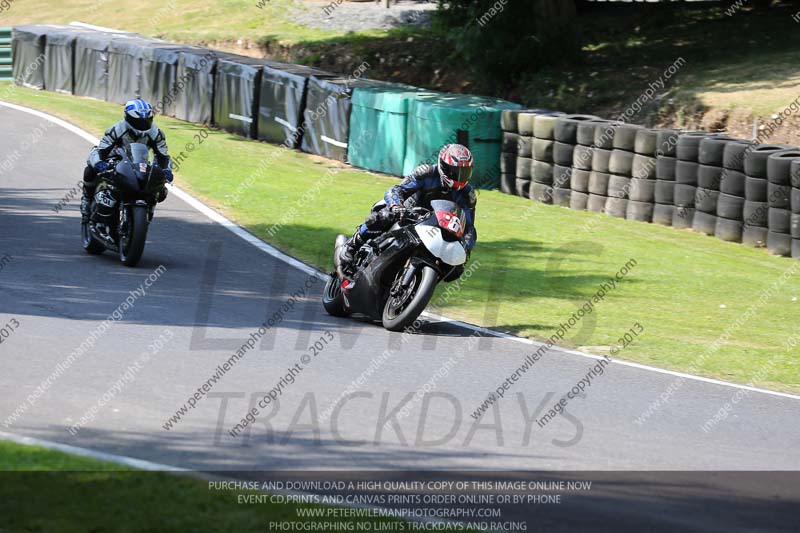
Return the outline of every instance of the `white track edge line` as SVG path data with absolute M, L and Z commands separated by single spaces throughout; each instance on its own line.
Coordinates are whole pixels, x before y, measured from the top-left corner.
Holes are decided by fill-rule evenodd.
M 0 441 L 12 442 L 24 446 L 34 446 L 120 465 L 151 472 L 166 472 L 191 474 L 200 479 L 240 480 L 228 476 L 226 471 L 209 471 L 188 469 L 134 458 L 126 456 L 108 453 L 86 448 L 63 444 L 47 440 L 4 432 L 0 432 Z M 375 511 L 382 516 L 391 516 L 391 509 L 363 503 L 330 502 L 326 504 L 333 507 L 366 509 Z M 453 524 L 451 520 L 422 517 L 406 517 L 402 519 L 409 522 L 440 524 Z M 318 494 L 310 492 L 281 489 L 283 490 L 266 491 L 258 489 L 260 492 L 290 496 L 310 496 Z M 234 470 L 230 472 L 242 472 L 242 470 Z
M 4 432 L 0 432 L 0 440 L 13 442 L 21 445 L 30 446 L 36 446 L 48 449 L 118 464 L 146 471 L 192 472 L 192 470 L 182 468 L 129 457 L 94 450 L 55 442 L 51 441 Z
M 177 196 L 203 214 L 262 251 L 296 268 L 309 275 L 313 275 L 323 280 L 328 279 L 326 274 L 281 251 L 257 237 L 188 193 L 173 185 L 171 187 Z M 629 367 L 711 384 L 739 389 L 789 399 L 800 400 L 800 395 L 775 391 L 669 370 L 642 364 L 614 359 L 611 363 Z M 486 328 L 436 314 L 425 312 L 423 316 L 431 318 L 473 331 L 541 348 L 543 343 Z M 100 140 L 84 130 L 55 116 L 19 105 L 0 101 L 0 105 L 31 114 L 51 121 L 93 144 L 98 144 Z M 595 360 L 603 359 L 604 357 L 554 346 L 553 351 Z

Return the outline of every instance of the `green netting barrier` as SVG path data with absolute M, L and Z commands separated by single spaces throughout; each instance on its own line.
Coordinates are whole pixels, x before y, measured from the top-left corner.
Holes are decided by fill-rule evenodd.
M 353 89 L 348 146 L 348 162 L 355 166 L 371 170 L 399 176 L 403 175 L 403 168 L 406 149 L 406 131 L 408 119 L 409 102 L 420 94 L 433 94 L 417 88 L 400 84 L 393 84 L 388 86 L 368 87 L 357 87 Z
M 472 182 L 475 187 L 486 189 L 499 188 L 500 170 L 499 165 L 502 135 L 500 123 L 502 110 L 522 108 L 519 104 L 497 99 L 479 96 L 455 94 L 428 94 L 419 94 L 409 102 L 405 157 L 402 174 L 408 174 L 419 164 L 436 162 L 438 152 L 443 145 L 449 143 L 459 143 L 468 147 L 473 153 L 475 160 L 475 170 Z

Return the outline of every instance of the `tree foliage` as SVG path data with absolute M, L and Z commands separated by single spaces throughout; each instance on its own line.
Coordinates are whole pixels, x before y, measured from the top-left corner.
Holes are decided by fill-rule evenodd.
M 439 8 L 435 18 L 436 26 L 443 38 L 451 41 L 457 59 L 464 61 L 466 65 L 500 85 L 506 84 L 521 72 L 529 72 L 545 65 L 571 60 L 576 56 L 579 50 L 579 42 L 573 19 L 575 15 L 575 4 L 573 0 L 439 0 Z

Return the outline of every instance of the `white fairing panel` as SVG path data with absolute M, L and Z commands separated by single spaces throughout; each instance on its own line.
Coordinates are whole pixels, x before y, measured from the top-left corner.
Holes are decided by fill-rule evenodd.
M 463 246 L 460 242 L 448 242 L 443 239 L 442 232 L 438 227 L 417 225 L 414 228 L 422 241 L 430 252 L 445 263 L 452 266 L 463 265 L 466 261 L 466 252 Z

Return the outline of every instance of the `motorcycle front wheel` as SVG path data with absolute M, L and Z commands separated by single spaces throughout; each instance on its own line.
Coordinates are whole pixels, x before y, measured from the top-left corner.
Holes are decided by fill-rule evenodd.
M 385 329 L 392 331 L 402 331 L 412 324 L 424 310 L 434 293 L 438 279 L 438 273 L 430 266 L 424 266 L 417 269 L 411 282 L 407 288 L 397 295 L 389 297 L 384 307 L 382 322 Z M 396 279 L 402 279 L 405 272 L 401 270 Z
M 141 258 L 144 250 L 148 227 L 148 207 L 144 205 L 133 205 L 124 208 L 129 210 L 128 214 L 127 231 L 120 233 L 119 253 L 120 259 L 125 266 L 133 267 L 137 265 Z

